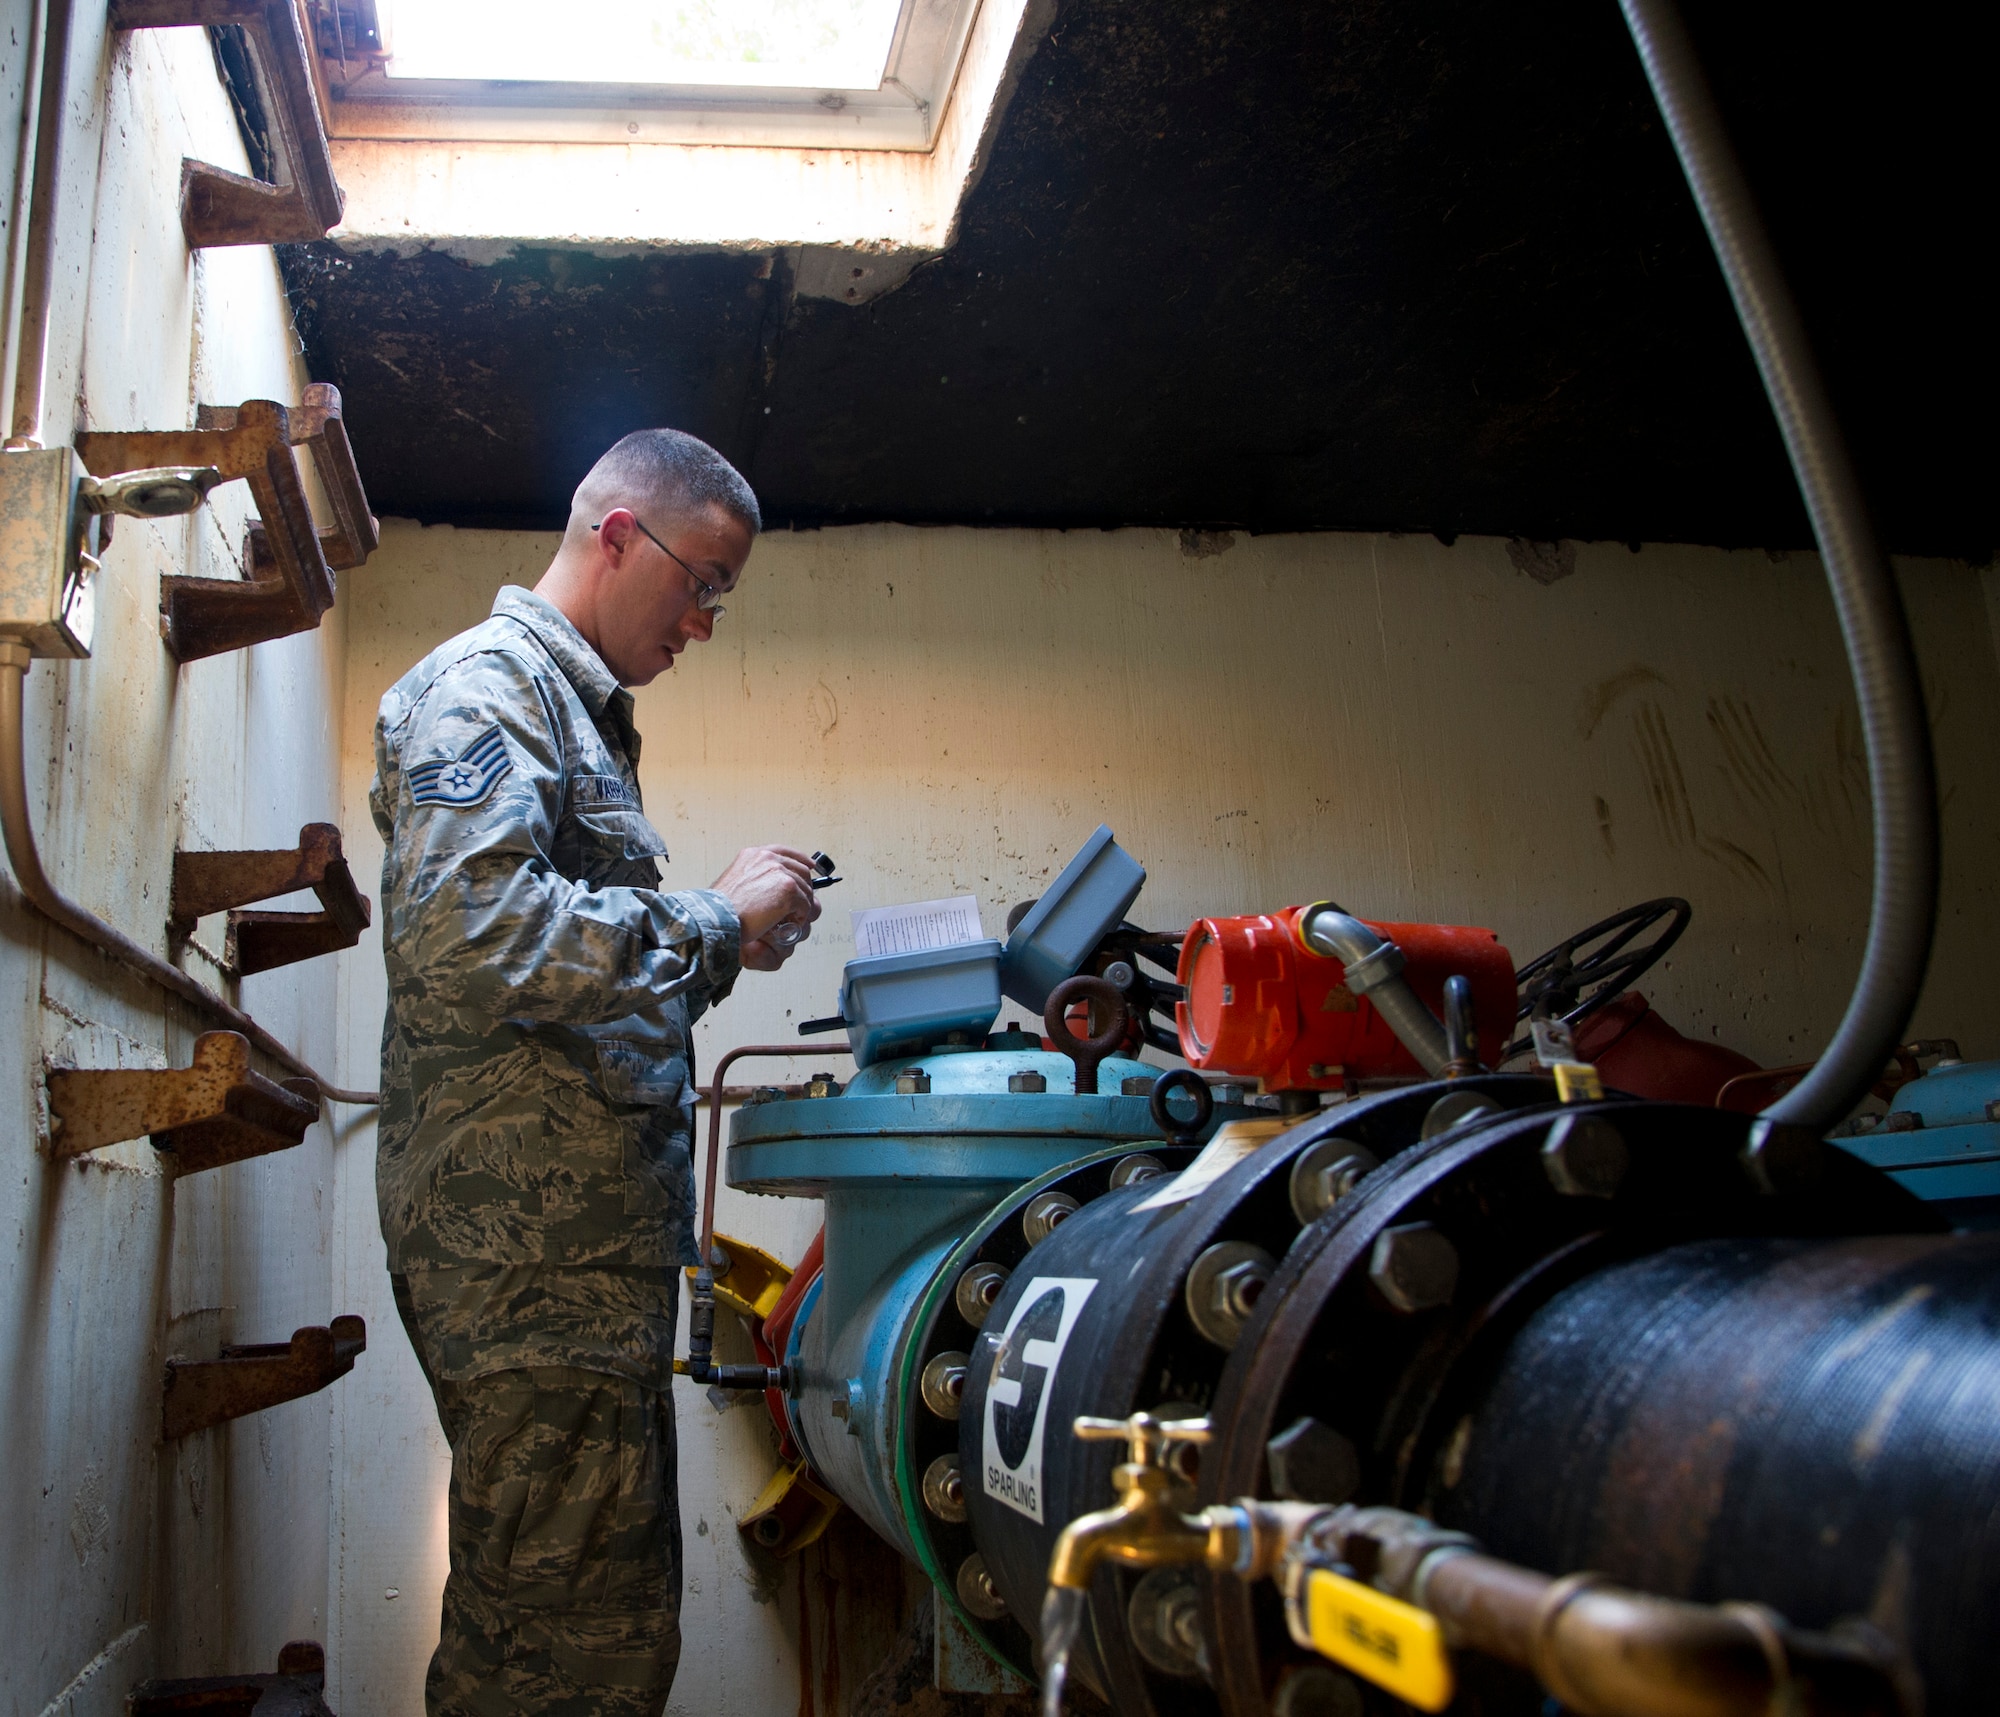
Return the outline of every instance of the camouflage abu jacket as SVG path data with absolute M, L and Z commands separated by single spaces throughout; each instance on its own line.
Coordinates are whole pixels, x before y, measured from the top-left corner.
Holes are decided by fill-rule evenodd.
M 658 893 L 664 842 L 641 812 L 631 698 L 555 606 L 520 588 L 502 589 L 489 620 L 433 651 L 382 699 L 370 807 L 386 846 L 381 890 L 389 999 L 383 1036 L 377 1184 L 381 1221 L 393 1272 L 492 1264 L 637 1268 L 645 1275 L 694 1260 L 690 1143 L 694 1095 L 689 1027 L 708 1004 L 726 995 L 738 971 L 739 923 L 727 898 L 708 890 Z

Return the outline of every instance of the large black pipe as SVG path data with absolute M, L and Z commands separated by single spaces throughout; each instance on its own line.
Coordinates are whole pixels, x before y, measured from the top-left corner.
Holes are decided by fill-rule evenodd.
M 1883 1630 L 1921 1670 L 1927 1717 L 1990 1710 L 2000 1659 L 1993 1612 L 2000 1574 L 2000 1236 L 1896 1235 L 1837 1240 L 1743 1237 L 1700 1241 L 1600 1270 L 1551 1297 L 1456 1391 L 1419 1506 L 1504 1557 L 1544 1570 L 1593 1569 L 1644 1591 L 1711 1602 L 1754 1597 L 1800 1624 L 1823 1628 L 1851 1619 Z
M 1860 710 L 1873 808 L 1873 892 L 1870 925 L 1860 974 L 1842 1022 L 1811 1074 L 1767 1111 L 1775 1120 L 1821 1131 L 1845 1115 L 1873 1084 L 1908 1023 L 1923 981 L 1935 923 L 1939 840 L 1933 759 L 1916 660 L 1894 574 L 1872 528 L 1849 454 L 1797 310 L 1690 39 L 1672 0 L 1620 0 L 1624 14 L 1758 366 L 1809 516 L 1841 625 Z

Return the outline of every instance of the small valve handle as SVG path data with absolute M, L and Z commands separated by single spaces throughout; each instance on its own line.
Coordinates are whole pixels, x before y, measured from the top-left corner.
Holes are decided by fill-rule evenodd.
M 1043 1022 L 1053 1046 L 1071 1060 L 1075 1069 L 1074 1091 L 1081 1094 L 1096 1094 L 1098 1066 L 1125 1039 L 1128 1017 L 1124 994 L 1115 986 L 1099 978 L 1079 975 L 1065 980 L 1050 993 L 1043 1012 Z M 1081 1040 L 1070 1030 L 1065 1015 L 1068 1008 L 1081 999 L 1101 1004 L 1109 1013 L 1109 1023 L 1103 1033 Z
M 1128 1459 L 1135 1465 L 1165 1466 L 1167 1454 L 1174 1443 L 1205 1444 L 1213 1439 L 1213 1427 L 1207 1419 L 1162 1419 L 1143 1411 L 1122 1420 L 1081 1415 L 1073 1421 L 1073 1434 L 1080 1440 L 1095 1441 L 1125 1440 L 1128 1444 Z

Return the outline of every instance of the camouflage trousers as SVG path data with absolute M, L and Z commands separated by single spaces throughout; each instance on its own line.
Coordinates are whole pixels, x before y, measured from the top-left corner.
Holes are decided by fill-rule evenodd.
M 398 1302 L 430 1382 L 453 1457 L 448 1507 L 449 1573 L 443 1599 L 441 1637 L 425 1683 L 427 1717 L 660 1717 L 678 1664 L 681 1549 L 672 1397 L 618 1376 L 560 1366 L 498 1371 L 457 1383 L 436 1376 L 398 1281 Z

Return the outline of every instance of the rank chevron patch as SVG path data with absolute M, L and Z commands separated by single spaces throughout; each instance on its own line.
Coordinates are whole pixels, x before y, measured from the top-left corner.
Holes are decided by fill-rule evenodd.
M 481 803 L 513 765 L 500 729 L 497 725 L 480 734 L 457 758 L 438 759 L 412 767 L 406 772 L 414 805 L 440 805 L 465 809 Z

